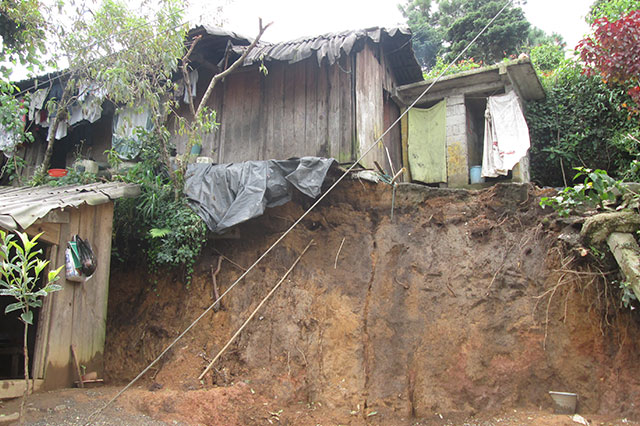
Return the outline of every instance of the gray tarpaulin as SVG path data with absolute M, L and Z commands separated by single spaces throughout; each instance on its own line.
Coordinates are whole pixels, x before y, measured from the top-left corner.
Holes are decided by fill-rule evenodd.
M 314 157 L 304 157 L 300 159 L 256 161 L 218 165 L 208 164 L 193 164 L 188 166 L 185 187 L 185 195 L 190 205 L 213 232 L 219 233 L 235 225 L 263 214 L 265 208 L 279 206 L 291 200 L 293 188 L 312 198 L 316 198 L 321 192 L 321 186 L 330 167 L 335 163 L 334 159 Z

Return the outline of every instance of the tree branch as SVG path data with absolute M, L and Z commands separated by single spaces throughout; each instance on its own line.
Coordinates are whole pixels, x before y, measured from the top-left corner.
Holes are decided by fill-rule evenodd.
M 194 117 L 197 119 L 212 93 L 217 82 L 223 79 L 230 74 L 243 63 L 248 54 L 253 50 L 266 30 L 272 23 L 267 24 L 263 27 L 261 18 L 259 18 L 259 32 L 257 36 L 240 57 L 228 68 L 224 71 L 214 76 L 210 82 L 200 102 Z
M 202 36 L 200 34 L 194 38 L 192 43 L 189 49 L 182 59 L 182 70 L 183 76 L 185 83 L 185 89 L 188 95 L 190 110 L 195 119 L 196 113 L 194 105 L 194 100 L 190 90 L 191 84 L 189 73 L 187 69 L 189 62 L 189 58 L 193 51 L 196 45 Z

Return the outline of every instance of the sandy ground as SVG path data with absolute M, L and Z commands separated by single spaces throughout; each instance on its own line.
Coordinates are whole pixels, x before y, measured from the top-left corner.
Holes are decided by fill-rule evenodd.
M 353 413 L 346 421 L 338 422 L 334 419 L 335 415 L 320 405 L 300 404 L 279 408 L 277 401 L 267 401 L 251 393 L 250 387 L 242 385 L 226 390 L 228 394 L 235 393 L 235 406 L 221 407 L 223 400 L 218 392 L 189 391 L 177 392 L 160 390 L 150 391 L 140 387 L 134 388 L 102 413 L 90 419 L 92 413 L 102 407 L 120 388 L 108 387 L 89 389 L 69 389 L 32 395 L 28 400 L 26 424 L 37 426 L 123 425 L 157 426 L 166 425 L 299 425 L 303 426 L 356 425 L 435 426 L 509 426 L 526 425 L 549 426 L 573 426 L 581 424 L 567 415 L 558 415 L 542 410 L 512 409 L 491 413 L 487 412 L 474 416 L 437 414 L 421 419 L 383 416 L 373 411 Z M 583 413 L 582 417 L 592 426 L 607 426 L 640 425 L 638 421 Z M 204 423 L 190 419 L 190 413 L 204 407 L 210 407 L 214 403 L 219 410 L 227 412 L 230 416 Z M 0 410 L 1 415 L 19 410 L 19 400 L 4 401 Z M 221 400 L 212 403 L 212 398 Z

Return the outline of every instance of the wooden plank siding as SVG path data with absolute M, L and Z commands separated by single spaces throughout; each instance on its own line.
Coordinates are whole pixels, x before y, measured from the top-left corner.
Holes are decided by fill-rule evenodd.
M 40 323 L 48 325 L 48 330 L 40 332 L 44 337 L 42 342 L 45 353 L 44 388 L 52 389 L 71 385 L 77 378 L 72 362 L 70 348 L 71 344 L 76 345 L 79 362 L 87 367 L 87 371 L 97 371 L 99 376 L 103 376 L 103 355 L 106 327 L 106 322 L 113 212 L 113 203 L 107 203 L 96 206 L 84 206 L 66 209 L 71 213 L 69 223 L 60 223 L 60 235 L 56 250 L 52 250 L 51 264 L 56 267 L 64 265 L 66 244 L 73 235 L 77 234 L 90 241 L 98 262 L 97 268 L 91 279 L 84 283 L 71 282 L 64 279 L 64 269 L 60 282 L 63 289 L 48 296 L 49 319 Z
M 291 64 L 284 62 L 265 62 L 269 73 L 263 74 L 256 66 L 244 68 L 227 77 L 219 86 L 207 104 L 212 109 L 216 109 L 220 127 L 214 134 L 204 135 L 202 155 L 211 156 L 217 164 L 253 160 L 282 159 L 305 156 L 335 157 L 340 163 L 351 163 L 382 134 L 390 120 L 397 118 L 398 110 L 393 104 L 385 105 L 384 91 L 391 93 L 396 83 L 389 66 L 385 61 L 379 45 L 367 42 L 359 52 L 341 58 L 333 65 L 324 62 L 319 66 L 315 57 Z M 395 169 L 402 167 L 402 154 L 399 130 L 395 130 L 361 162 L 364 166 L 373 168 L 373 159 L 390 171 L 384 145 L 388 145 Z M 212 75 L 202 73 L 198 85 L 198 99 Z M 178 142 L 178 152 L 183 152 Z
M 365 152 L 383 133 L 383 89 L 382 85 L 383 75 L 383 70 L 376 56 L 375 48 L 367 44 L 363 50 L 357 54 L 356 63 L 356 98 L 357 136 L 359 153 Z M 373 168 L 376 160 L 381 166 L 387 163 L 383 144 L 381 140 L 361 162 L 365 167 Z
M 292 64 L 277 62 L 267 63 L 268 74 L 264 75 L 256 68 L 244 69 L 230 76 L 220 85 L 223 89 L 214 93 L 207 106 L 217 109 L 218 118 L 221 125 L 215 136 L 209 135 L 203 138 L 203 155 L 212 156 L 217 163 L 225 163 L 251 160 L 284 159 L 292 157 L 310 156 L 336 157 L 341 163 L 355 160 L 353 136 L 355 132 L 353 121 L 354 112 L 352 66 L 350 56 L 342 59 L 340 66 L 324 64 L 319 66 L 314 58 Z M 184 144 L 176 138 L 177 152 L 184 152 Z

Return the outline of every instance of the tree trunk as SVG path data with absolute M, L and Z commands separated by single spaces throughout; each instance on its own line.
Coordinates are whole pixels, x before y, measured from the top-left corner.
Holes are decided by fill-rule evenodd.
M 20 410 L 20 426 L 25 424 L 24 414 L 24 410 L 27 397 L 29 390 L 29 375 L 28 366 L 29 362 L 28 351 L 28 343 L 27 339 L 28 335 L 28 324 L 24 321 L 24 340 L 23 344 L 24 358 L 24 371 L 25 385 L 25 389 L 21 403 Z
M 66 84 L 61 99 L 56 104 L 56 116 L 53 123 L 51 125 L 49 137 L 47 139 L 47 146 L 42 164 L 36 171 L 35 176 L 38 177 L 43 177 L 46 175 L 52 155 L 55 142 L 55 135 L 62 119 L 66 119 L 67 109 L 71 97 L 70 86 Z M 71 79 L 76 75 L 72 74 L 69 79 Z

